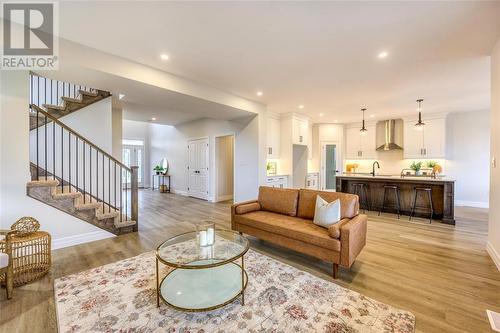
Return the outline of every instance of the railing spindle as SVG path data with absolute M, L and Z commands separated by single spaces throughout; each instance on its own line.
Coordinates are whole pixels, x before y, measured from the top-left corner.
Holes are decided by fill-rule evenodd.
M 89 145 L 89 174 L 90 194 L 90 203 L 92 203 L 92 146 Z
M 56 177 L 56 173 L 55 169 L 56 165 L 55 156 L 56 152 L 55 143 L 56 139 L 55 141 L 56 132 L 55 129 L 55 125 L 56 125 L 54 121 L 52 121 L 53 126 L 52 141 L 53 147 L 52 151 L 53 159 L 53 166 L 52 164 L 53 170 L 53 178 L 55 181 Z
M 122 221 L 123 203 L 122 197 L 123 187 L 122 183 L 123 177 L 123 170 L 121 166 L 120 167 L 120 185 L 119 189 L 120 197 L 120 222 Z
M 111 206 L 111 196 L 110 198 L 111 190 L 111 161 L 108 157 L 108 211 L 110 214 Z
M 63 194 L 64 192 L 64 129 L 61 125 L 61 188 Z
M 86 202 L 86 162 L 85 164 L 86 156 L 85 145 L 85 141 L 82 141 L 83 160 L 83 183 L 84 201 L 84 205 Z
M 71 179 L 71 132 L 68 131 L 68 163 L 69 181 L 69 190 L 70 194 L 72 192 Z
M 79 177 L 78 172 L 79 168 L 78 157 L 78 138 L 79 137 L 75 136 L 75 141 L 76 145 L 75 149 L 76 159 L 76 189 L 78 192 L 79 188 Z
M 105 211 L 105 201 L 104 203 L 105 197 L 105 166 L 104 162 L 105 158 L 104 154 L 102 154 L 102 198 L 103 212 L 104 215 Z
M 40 180 L 39 179 L 39 125 L 39 112 L 37 108 L 36 115 L 36 157 L 36 181 Z
M 45 179 L 47 182 L 47 175 L 48 171 L 47 164 L 47 117 L 45 114 L 45 124 L 44 128 L 45 136 L 45 145 L 44 143 L 45 149 L 45 155 L 44 159 L 45 171 Z

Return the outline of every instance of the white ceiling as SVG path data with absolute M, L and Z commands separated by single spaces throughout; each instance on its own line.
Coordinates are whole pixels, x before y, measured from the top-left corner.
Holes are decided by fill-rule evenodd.
M 235 120 L 254 116 L 255 114 L 247 111 L 172 91 L 137 81 L 86 68 L 72 66 L 61 71 L 51 71 L 39 72 L 43 75 L 51 78 L 88 86 L 112 92 L 113 96 L 113 106 L 122 108 L 124 112 L 124 118 L 129 120 L 144 121 L 150 121 L 155 118 L 154 122 L 169 125 L 176 125 L 198 119 L 205 118 L 224 120 Z M 123 99 L 119 101 L 119 94 L 124 93 Z
M 373 114 L 375 118 L 385 118 L 415 112 L 415 98 L 425 98 L 424 113 L 484 110 L 489 108 L 489 55 L 495 42 L 500 36 L 500 1 L 483 2 L 216 2 L 60 2 L 60 32 L 63 37 L 91 47 L 228 91 L 240 96 L 266 103 L 273 112 L 304 112 L 319 122 L 341 121 L 346 122 L 359 120 L 361 106 L 368 107 L 367 115 Z M 377 54 L 384 50 L 390 53 L 386 59 L 378 59 Z M 163 62 L 159 56 L 166 52 L 171 59 Z M 258 90 L 263 90 L 263 97 L 255 96 Z M 298 110 L 299 103 L 305 105 L 305 109 Z

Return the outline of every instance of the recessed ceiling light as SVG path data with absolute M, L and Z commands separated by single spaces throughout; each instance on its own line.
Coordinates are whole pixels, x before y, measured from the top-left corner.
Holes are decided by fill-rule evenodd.
M 304 105 L 299 105 L 299 109 L 303 109 L 304 107 Z
M 378 56 L 379 59 L 383 59 L 387 57 L 388 56 L 388 52 L 387 51 L 383 51 L 379 53 Z
M 376 115 L 372 114 L 371 113 L 370 118 L 374 118 L 375 116 Z
M 319 117 L 323 117 L 323 115 L 325 114 L 321 113 L 320 112 Z
M 257 93 L 257 96 L 262 96 L 263 94 L 263 92 L 261 91 L 257 91 L 256 95 Z
M 121 100 L 126 96 L 124 94 L 119 94 L 119 100 Z
M 160 58 L 163 60 L 169 60 L 169 56 L 166 54 L 161 54 Z
M 156 118 L 154 117 L 151 118 L 152 121 L 156 121 Z

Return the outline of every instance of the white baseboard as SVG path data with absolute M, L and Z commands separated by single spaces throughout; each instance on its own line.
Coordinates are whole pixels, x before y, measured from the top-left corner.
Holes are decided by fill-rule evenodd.
M 469 201 L 459 200 L 455 200 L 455 206 L 463 206 L 479 208 L 489 208 L 489 202 L 483 202 Z
M 231 194 L 227 195 L 223 195 L 216 198 L 215 202 L 225 201 L 233 199 L 234 196 Z
M 115 235 L 103 230 L 99 230 L 101 231 L 96 231 L 82 234 L 78 235 L 70 236 L 52 240 L 52 250 L 54 250 L 76 245 L 85 243 L 99 240 L 108 238 L 115 237 Z
M 496 266 L 499 271 L 500 271 L 500 255 L 489 241 L 487 243 L 486 249 L 488 253 L 492 259 Z
M 171 193 L 172 193 L 184 196 L 188 196 L 188 195 L 187 191 L 179 190 L 178 190 L 171 188 Z

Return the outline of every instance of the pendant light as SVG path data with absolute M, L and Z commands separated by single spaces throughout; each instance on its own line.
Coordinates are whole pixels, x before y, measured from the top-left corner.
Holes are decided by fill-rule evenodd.
M 418 121 L 415 125 L 415 128 L 418 130 L 423 130 L 425 123 L 423 122 L 422 121 L 421 113 L 422 109 L 422 105 L 423 99 L 418 99 L 417 102 L 418 117 Z
M 366 109 L 367 108 L 363 108 L 361 109 L 362 113 L 362 128 L 360 130 L 360 134 L 362 135 L 366 135 L 367 131 L 368 131 L 365 126 L 365 121 L 364 117 Z

